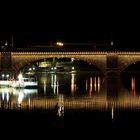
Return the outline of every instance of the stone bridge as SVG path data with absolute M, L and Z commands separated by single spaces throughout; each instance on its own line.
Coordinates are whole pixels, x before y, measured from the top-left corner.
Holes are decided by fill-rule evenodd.
M 1 71 L 11 71 L 18 72 L 21 68 L 34 62 L 42 59 L 55 58 L 73 58 L 77 60 L 82 60 L 94 65 L 95 66 L 100 69 L 103 73 L 105 75 L 110 72 L 120 73 L 121 72 L 130 65 L 140 61 L 140 52 L 112 52 L 114 51 L 106 52 L 81 52 L 83 51 L 75 52 L 60 52 L 62 51 L 56 52 L 29 52 L 25 51 L 17 52 L 12 51 L 8 52 L 0 52 L 0 67 Z

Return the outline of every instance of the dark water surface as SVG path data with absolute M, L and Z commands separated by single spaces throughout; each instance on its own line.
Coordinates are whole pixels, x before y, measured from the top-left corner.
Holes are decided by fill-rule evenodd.
M 17 128 L 18 132 L 21 128 L 22 132 L 24 126 L 26 128 L 24 130 L 28 131 L 32 130 L 36 133 L 41 131 L 44 134 L 46 134 L 48 130 L 54 131 L 61 130 L 65 132 L 65 133 L 69 132 L 69 135 L 78 132 L 76 131 L 84 132 L 92 134 L 94 132 L 101 132 L 106 131 L 114 133 L 117 131 L 117 133 L 121 133 L 125 130 L 135 130 L 135 128 L 140 126 L 140 98 L 139 77 L 133 76 L 124 76 L 120 78 L 107 78 L 95 73 L 90 72 L 68 73 L 51 73 L 43 72 L 37 74 L 38 78 L 39 86 L 36 88 L 24 88 L 18 89 L 6 87 L 0 87 L 0 117 L 2 121 L 3 119 L 3 124 L 1 128 L 8 127 L 8 130 L 13 128 Z M 63 115 L 60 111 L 57 115 L 55 108 L 56 103 L 58 103 L 59 107 L 64 106 L 64 110 Z

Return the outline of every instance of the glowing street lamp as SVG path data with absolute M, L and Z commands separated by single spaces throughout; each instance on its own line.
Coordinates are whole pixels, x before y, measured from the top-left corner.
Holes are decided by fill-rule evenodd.
M 56 45 L 61 47 L 65 45 L 64 44 L 63 42 L 56 42 Z

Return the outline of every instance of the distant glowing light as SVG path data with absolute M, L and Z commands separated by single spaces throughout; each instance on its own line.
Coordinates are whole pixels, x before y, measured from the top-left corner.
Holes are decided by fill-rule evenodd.
M 72 67 L 72 71 L 73 70 L 76 68 Z
M 6 47 L 8 44 L 6 40 L 5 45 Z
M 112 42 L 111 40 L 111 46 L 115 45 L 114 44 L 113 40 Z
M 74 60 L 74 58 L 71 58 L 72 63 Z
M 57 42 L 56 45 L 59 46 L 64 46 L 64 43 L 62 42 Z
M 9 78 L 9 74 L 7 74 L 6 77 Z

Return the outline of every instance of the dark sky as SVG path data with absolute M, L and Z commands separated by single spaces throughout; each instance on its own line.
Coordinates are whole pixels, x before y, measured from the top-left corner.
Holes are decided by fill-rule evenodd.
M 57 40 L 61 40 L 65 42 L 108 42 L 113 38 L 117 43 L 118 47 L 127 48 L 139 48 L 139 36 L 140 38 L 139 31 L 140 31 L 139 26 L 139 13 L 140 13 L 136 3 L 134 6 L 132 3 L 100 3 L 96 4 L 92 2 L 92 3 L 77 2 L 65 3 L 58 3 L 54 2 L 48 3 L 37 3 L 16 3 L 16 5 L 13 3 L 9 4 L 1 5 L 0 18 L 0 35 L 1 41 L 6 38 L 10 38 L 12 34 L 14 37 L 15 45 L 20 47 L 25 46 L 29 44 L 48 44 Z

